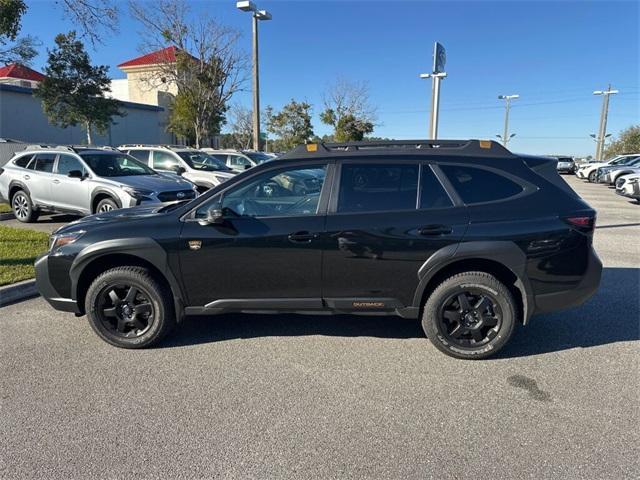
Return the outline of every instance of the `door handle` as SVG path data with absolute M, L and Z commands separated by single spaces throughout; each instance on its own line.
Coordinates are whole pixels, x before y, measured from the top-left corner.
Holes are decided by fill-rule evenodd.
M 54 179 L 53 182 L 54 184 L 58 184 L 61 182 L 57 179 Z
M 288 235 L 289 241 L 296 243 L 309 243 L 314 239 L 318 237 L 318 234 L 314 234 L 307 231 L 299 231 Z
M 452 233 L 452 229 L 450 226 L 437 224 L 435 225 L 429 225 L 419 228 L 418 233 L 423 236 L 435 236 L 451 234 Z
M 30 176 L 28 175 L 24 175 L 24 177 L 22 177 L 26 180 L 29 180 L 30 178 Z

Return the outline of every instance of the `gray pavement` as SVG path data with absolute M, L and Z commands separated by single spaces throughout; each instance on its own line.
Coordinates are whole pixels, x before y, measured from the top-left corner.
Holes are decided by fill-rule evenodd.
M 68 223 L 80 218 L 78 216 L 63 214 L 49 214 L 45 215 L 41 215 L 37 222 L 29 223 L 22 223 L 15 219 L 5 220 L 0 221 L 0 225 L 10 227 L 30 229 L 50 233 L 62 226 L 66 225 Z
M 450 359 L 428 344 L 416 322 L 393 318 L 238 315 L 188 319 L 161 348 L 143 351 L 118 350 L 98 340 L 84 319 L 54 311 L 40 298 L 0 309 L 0 478 L 544 478 L 639 478 L 640 468 L 639 271 L 640 208 L 599 185 L 588 185 L 567 177 L 568 182 L 599 211 L 596 245 L 606 266 L 600 290 L 585 306 L 535 318 L 496 359 L 472 362 Z

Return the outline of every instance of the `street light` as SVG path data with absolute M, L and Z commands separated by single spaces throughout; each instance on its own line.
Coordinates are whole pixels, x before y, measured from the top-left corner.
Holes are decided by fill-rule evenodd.
M 258 40 L 258 22 L 272 20 L 272 15 L 265 10 L 259 10 L 253 2 L 245 0 L 236 2 L 236 6 L 239 10 L 252 13 L 253 22 L 253 147 L 256 151 L 260 149 L 260 115 L 259 92 L 259 75 Z
M 510 108 L 511 101 L 519 98 L 519 94 L 514 94 L 512 95 L 499 95 L 497 99 L 505 100 L 505 116 L 504 131 L 503 136 L 497 135 L 498 138 L 501 138 L 504 146 L 507 147 L 508 141 L 516 134 L 508 135 L 508 128 Z

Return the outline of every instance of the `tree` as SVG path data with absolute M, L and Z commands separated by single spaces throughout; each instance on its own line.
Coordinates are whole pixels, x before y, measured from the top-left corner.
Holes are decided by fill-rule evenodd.
M 232 106 L 228 113 L 229 121 L 229 127 L 234 140 L 234 144 L 240 149 L 249 149 L 251 145 L 253 132 L 253 123 L 252 119 L 253 111 L 239 104 Z
M 368 86 L 363 82 L 352 82 L 340 78 L 328 89 L 324 96 L 324 105 L 325 109 L 320 116 L 322 122 L 334 127 L 334 140 L 340 142 L 362 140 L 365 135 L 374 131 L 375 110 L 370 104 Z
M 27 10 L 27 6 L 23 0 L 0 0 L 0 64 L 5 64 L 17 62 L 27 64 L 35 57 L 37 53 L 36 48 L 39 44 L 36 38 L 29 35 L 18 38 L 18 35 L 21 29 L 21 21 L 22 17 Z
M 228 102 L 244 83 L 246 68 L 246 56 L 235 49 L 239 35 L 237 31 L 223 26 L 205 14 L 197 15 L 193 21 L 185 2 L 181 0 L 157 0 L 150 9 L 148 4 L 131 2 L 130 7 L 132 14 L 143 26 L 143 51 L 149 53 L 158 51 L 170 46 L 175 46 L 175 56 L 158 57 L 158 68 L 147 74 L 146 80 L 150 85 L 163 83 L 173 86 L 177 92 L 176 99 L 184 96 L 184 104 L 171 109 L 171 116 L 180 114 L 180 119 L 170 118 L 169 126 L 181 124 L 183 118 L 191 122 L 196 148 L 207 138 L 219 133 L 225 118 Z
M 605 150 L 605 158 L 609 158 L 618 155 L 628 153 L 640 152 L 640 125 L 633 125 L 622 131 L 609 145 Z
M 89 39 L 92 45 L 98 43 L 102 43 L 102 35 L 105 31 L 113 33 L 118 31 L 118 21 L 119 15 L 118 2 L 114 0 L 60 0 L 66 15 L 81 33 L 81 36 Z
M 108 66 L 92 66 L 88 55 L 81 41 L 77 39 L 74 31 L 67 34 L 60 34 L 55 37 L 56 47 L 48 52 L 48 61 L 44 72 L 46 77 L 33 94 L 42 100 L 43 108 L 51 123 L 64 128 L 81 124 L 86 130 L 88 144 L 92 143 L 92 128 L 102 133 L 106 131 L 114 116 L 122 116 L 119 101 L 105 96 L 110 90 L 110 80 L 107 74 Z
M 306 142 L 314 136 L 313 127 L 311 121 L 311 105 L 305 102 L 296 102 L 293 98 L 289 103 L 284 106 L 280 112 L 274 113 L 273 108 L 268 106 L 265 112 L 267 131 L 274 134 L 277 138 L 277 149 L 286 151 Z

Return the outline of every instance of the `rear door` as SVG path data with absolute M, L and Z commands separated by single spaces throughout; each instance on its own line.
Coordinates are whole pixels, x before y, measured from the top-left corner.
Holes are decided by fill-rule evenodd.
M 25 172 L 23 176 L 26 184 L 29 189 L 31 198 L 35 203 L 51 205 L 51 192 L 52 182 L 54 178 L 53 173 L 54 166 L 57 154 L 55 153 L 39 153 L 35 155 L 35 159 L 30 163 L 29 168 L 32 172 Z
M 343 160 L 327 217 L 325 249 L 323 260 L 323 297 L 329 306 L 345 310 L 391 309 L 411 305 L 418 282 L 418 271 L 425 261 L 439 249 L 462 240 L 468 224 L 468 217 L 464 207 L 455 205 L 429 164 L 416 160 Z

